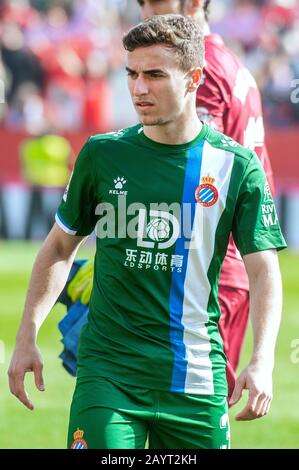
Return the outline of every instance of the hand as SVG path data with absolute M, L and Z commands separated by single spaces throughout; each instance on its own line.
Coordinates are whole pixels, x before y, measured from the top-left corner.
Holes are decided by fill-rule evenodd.
M 243 389 L 248 389 L 249 393 L 248 400 L 246 405 L 241 412 L 236 415 L 235 419 L 238 421 L 245 421 L 260 418 L 268 414 L 272 399 L 272 368 L 269 372 L 266 368 L 262 368 L 257 366 L 250 365 L 245 369 L 244 369 L 236 381 L 235 387 L 231 398 L 229 402 L 231 406 L 235 405 L 240 399 L 242 395 Z
M 8 372 L 9 378 L 9 385 L 11 393 L 17 397 L 25 406 L 31 410 L 35 409 L 34 408 L 33 404 L 29 398 L 24 386 L 24 380 L 26 372 L 33 371 L 34 374 L 35 384 L 38 390 L 43 391 L 45 390 L 42 372 L 43 364 L 41 355 L 37 347 L 34 342 L 26 343 L 22 341 L 17 343 L 16 347 L 13 354 Z
M 72 280 L 68 285 L 67 292 L 73 303 L 79 300 L 85 305 L 89 303 L 91 295 L 93 283 L 94 269 L 93 259 L 85 263 L 77 272 Z

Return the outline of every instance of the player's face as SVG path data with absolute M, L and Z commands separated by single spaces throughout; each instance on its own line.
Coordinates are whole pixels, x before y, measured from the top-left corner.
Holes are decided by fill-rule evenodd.
M 133 103 L 141 123 L 146 126 L 163 125 L 174 121 L 183 114 L 189 99 L 188 86 L 190 82 L 190 75 L 181 69 L 178 64 L 176 56 L 172 50 L 162 45 L 153 45 L 153 46 L 138 48 L 133 51 L 128 53 L 128 63 L 127 67 L 128 77 L 128 84 Z
M 180 14 L 182 13 L 180 0 L 139 0 L 138 2 L 140 6 L 141 10 L 141 15 L 143 19 L 149 18 L 154 15 L 173 14 Z

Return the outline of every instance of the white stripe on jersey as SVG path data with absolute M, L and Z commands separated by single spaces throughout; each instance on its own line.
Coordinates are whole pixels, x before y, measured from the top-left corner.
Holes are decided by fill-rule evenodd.
M 63 222 L 59 217 L 57 213 L 56 212 L 55 219 L 56 222 L 62 230 L 68 234 L 72 235 L 76 235 L 78 231 L 72 230 L 66 226 Z
M 186 349 L 187 369 L 185 387 L 185 393 L 208 394 L 214 394 L 212 365 L 209 355 L 211 348 L 210 340 L 207 329 L 208 315 L 207 309 L 211 288 L 207 274 L 214 252 L 215 234 L 220 218 L 225 208 L 228 190 L 234 159 L 234 154 L 211 146 L 208 142 L 204 143 L 201 171 L 201 177 L 209 176 L 215 178 L 214 184 L 218 191 L 219 197 L 217 203 L 209 207 L 204 207 L 198 203 L 196 209 L 193 227 L 192 240 L 189 251 L 184 290 L 184 298 L 182 323 L 184 327 L 184 342 Z

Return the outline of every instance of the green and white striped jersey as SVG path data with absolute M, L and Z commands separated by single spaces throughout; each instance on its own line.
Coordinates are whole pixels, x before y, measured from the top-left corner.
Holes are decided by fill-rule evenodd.
M 146 137 L 140 125 L 109 134 L 91 137 L 80 152 L 69 184 L 57 213 L 56 220 L 62 229 L 73 235 L 89 235 L 95 228 L 97 237 L 94 280 L 88 324 L 83 328 L 78 355 L 78 377 L 102 376 L 130 385 L 151 389 L 198 394 L 227 394 L 225 369 L 226 361 L 218 328 L 220 312 L 218 301 L 218 279 L 231 231 L 241 255 L 274 248 L 281 249 L 286 246 L 278 221 L 273 201 L 264 172 L 256 154 L 203 124 L 202 132 L 191 142 L 180 145 L 160 144 Z

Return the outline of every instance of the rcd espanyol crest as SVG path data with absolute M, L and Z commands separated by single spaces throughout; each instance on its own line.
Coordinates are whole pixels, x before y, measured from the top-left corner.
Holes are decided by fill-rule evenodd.
M 218 197 L 218 192 L 216 188 L 213 183 L 215 182 L 215 179 L 209 176 L 208 176 L 201 178 L 202 184 L 198 186 L 195 192 L 195 197 L 198 203 L 205 207 L 209 207 L 214 205 L 217 201 L 219 196 Z
M 74 441 L 73 442 L 71 446 L 71 449 L 87 449 L 88 447 L 86 442 L 83 438 L 84 434 L 84 431 L 78 428 L 73 434 Z

